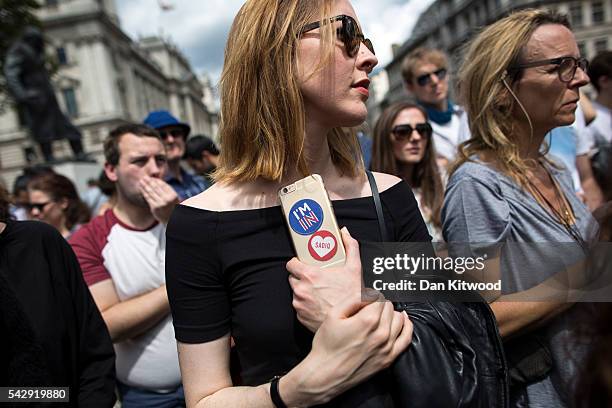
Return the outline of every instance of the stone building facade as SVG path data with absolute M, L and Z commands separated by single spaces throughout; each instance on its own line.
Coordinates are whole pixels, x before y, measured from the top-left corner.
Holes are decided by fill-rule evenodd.
M 205 95 L 211 94 L 210 81 L 204 84 L 199 80 L 186 59 L 177 48 L 168 41 L 154 37 L 134 41 L 121 30 L 114 0 L 46 0 L 38 12 L 46 42 L 46 52 L 56 59 L 59 69 L 52 79 L 59 103 L 75 125 L 81 130 L 86 150 L 102 163 L 102 143 L 109 130 L 126 121 L 141 122 L 149 111 L 157 109 L 167 109 L 182 120 L 191 124 L 194 133 L 202 133 L 216 137 L 217 116 L 212 107 L 205 104 Z M 9 186 L 27 163 L 26 151 L 36 149 L 21 122 L 17 110 L 8 109 L 0 115 L 0 177 Z M 70 152 L 68 143 L 58 142 L 54 145 L 56 157 L 60 158 Z

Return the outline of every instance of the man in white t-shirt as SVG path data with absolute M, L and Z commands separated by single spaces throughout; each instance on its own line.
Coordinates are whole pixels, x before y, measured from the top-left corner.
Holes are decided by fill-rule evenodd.
M 465 120 L 462 108 L 452 103 L 448 96 L 449 81 L 448 68 L 448 59 L 442 51 L 435 49 L 417 48 L 406 56 L 402 64 L 402 74 L 407 91 L 412 94 L 420 105 L 427 111 L 428 117 L 433 129 L 433 138 L 438 158 L 438 163 L 441 168 L 445 168 L 448 163 L 455 159 L 458 144 L 467 139 L 467 135 L 459 133 L 462 128 L 468 128 L 460 123 Z
M 118 388 L 123 408 L 148 406 L 179 407 L 185 404 L 175 339 L 165 284 L 165 228 L 171 213 L 178 200 L 177 194 L 163 179 L 167 164 L 165 148 L 157 131 L 145 125 L 122 125 L 111 132 L 104 145 L 106 175 L 117 186 L 117 201 L 114 207 L 84 226 L 71 237 L 70 242 L 76 254 L 88 286 L 107 326 L 115 347 Z

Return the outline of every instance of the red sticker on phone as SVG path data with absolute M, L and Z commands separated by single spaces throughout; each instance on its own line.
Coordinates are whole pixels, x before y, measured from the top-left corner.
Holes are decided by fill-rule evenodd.
M 331 232 L 324 230 L 320 230 L 312 235 L 308 243 L 308 248 L 311 255 L 315 260 L 322 261 L 328 261 L 337 253 L 337 241 L 335 237 Z

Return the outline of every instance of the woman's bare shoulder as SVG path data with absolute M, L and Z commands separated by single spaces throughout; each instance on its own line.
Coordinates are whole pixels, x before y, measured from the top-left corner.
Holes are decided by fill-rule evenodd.
M 231 188 L 226 185 L 218 184 L 213 184 L 213 185 L 201 193 L 187 199 L 180 203 L 183 205 L 200 209 L 215 211 L 221 211 L 226 207 L 223 203 L 231 202 L 233 197 L 235 197 Z
M 228 211 L 249 210 L 270 207 L 278 205 L 276 191 L 278 190 L 260 182 L 252 182 L 250 183 L 243 182 L 239 183 L 217 183 L 201 193 L 182 202 L 181 204 L 201 209 L 213 211 Z
M 375 178 L 376 182 L 379 192 L 382 192 L 390 188 L 402 181 L 402 179 L 390 174 L 376 172 L 372 172 Z

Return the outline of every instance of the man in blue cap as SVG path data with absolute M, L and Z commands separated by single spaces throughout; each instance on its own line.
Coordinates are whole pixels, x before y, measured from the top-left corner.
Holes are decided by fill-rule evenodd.
M 181 167 L 180 162 L 185 153 L 185 143 L 190 131 L 190 125 L 181 122 L 167 111 L 163 110 L 149 112 L 143 123 L 158 131 L 163 141 L 166 151 L 168 163 L 168 171 L 166 175 L 165 180 L 177 193 L 181 201 L 198 194 L 203 191 L 209 186 L 205 179 L 199 176 L 191 174 Z

